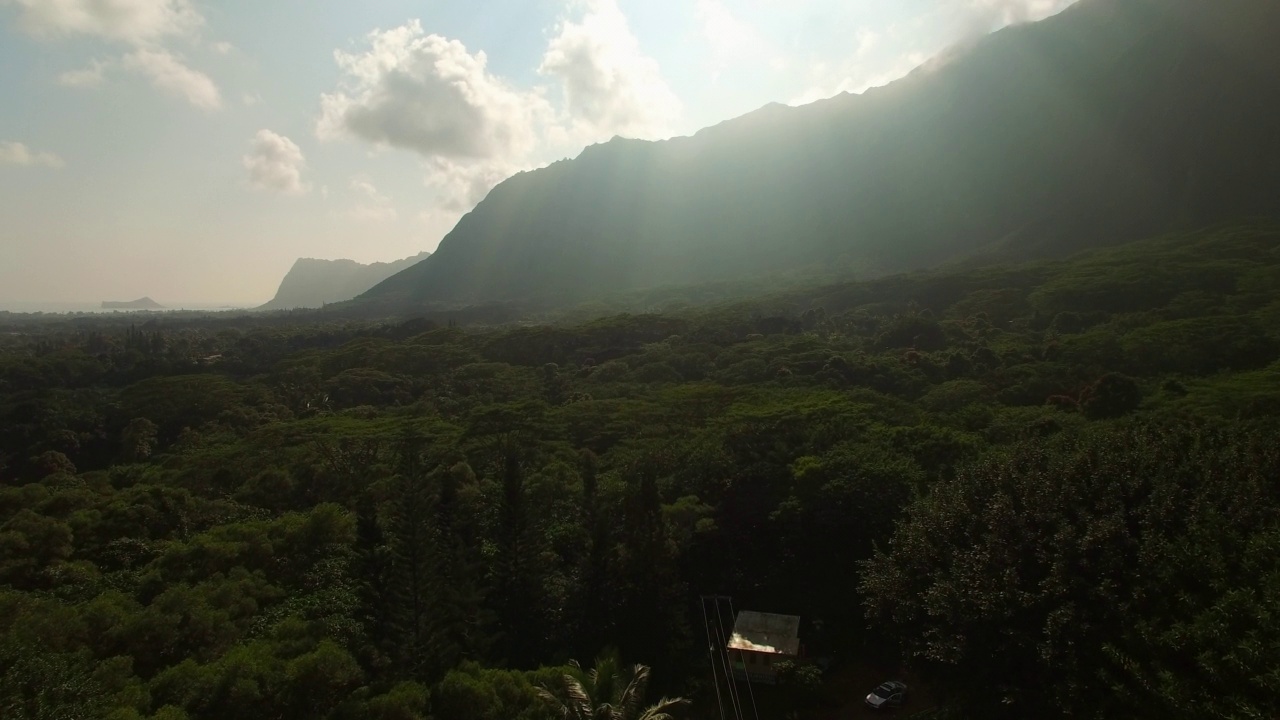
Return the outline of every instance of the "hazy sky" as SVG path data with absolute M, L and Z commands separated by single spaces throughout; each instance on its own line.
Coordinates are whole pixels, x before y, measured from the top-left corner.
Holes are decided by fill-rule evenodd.
M 96 301 L 149 295 L 162 303 L 254 304 L 268 300 L 296 257 L 392 260 L 430 249 L 497 182 L 515 171 L 544 165 L 616 135 L 656 138 L 687 134 L 771 102 L 797 104 L 886 83 L 957 40 L 1059 11 L 1072 0 L 489 0 L 482 3 L 430 0 L 0 0 L 0 301 Z

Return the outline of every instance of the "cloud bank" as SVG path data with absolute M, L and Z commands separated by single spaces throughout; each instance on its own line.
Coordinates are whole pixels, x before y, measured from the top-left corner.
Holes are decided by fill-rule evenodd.
M 89 36 L 133 46 L 134 50 L 118 58 L 93 61 L 86 67 L 61 73 L 56 81 L 65 87 L 88 87 L 102 84 L 108 69 L 119 68 L 143 77 L 159 90 L 184 99 L 194 106 L 204 109 L 219 109 L 222 104 L 219 89 L 209 76 L 188 66 L 180 56 L 163 47 L 164 42 L 176 38 L 192 39 L 205 20 L 190 0 L 0 0 L 0 5 L 13 5 L 19 9 L 19 25 L 33 37 L 48 39 L 72 36 Z
M 248 172 L 250 185 L 260 190 L 277 192 L 288 195 L 302 195 L 309 191 L 309 187 L 302 181 L 302 173 L 306 163 L 302 152 L 298 146 L 288 138 L 263 128 L 258 132 L 252 141 L 250 153 L 244 156 L 242 162 Z
M 222 105 L 220 92 L 216 84 L 206 75 L 187 66 L 178 57 L 167 51 L 141 49 L 125 55 L 121 61 L 122 67 L 145 78 L 159 90 L 184 99 L 194 106 L 208 110 L 219 109 Z
M 845 92 L 860 93 L 870 88 L 885 85 L 922 66 L 941 67 L 962 48 L 988 34 L 1011 24 L 1038 21 L 1062 11 L 1078 0 L 936 0 L 929 11 L 876 31 L 866 28 L 857 28 L 850 31 L 849 51 L 843 56 L 832 55 L 812 60 L 807 69 L 808 87 L 788 102 L 793 105 L 804 104 Z
M 16 6 L 20 10 L 19 23 L 28 34 L 39 37 L 86 35 L 140 45 L 168 36 L 187 34 L 200 27 L 205 21 L 189 0 L 0 0 L 0 4 Z
M 112 65 L 111 61 L 95 60 L 82 69 L 63 72 L 58 77 L 58 84 L 69 87 L 87 87 L 99 85 L 104 81 L 105 73 Z
M 720 0 L 698 0 L 694 12 L 708 51 L 712 78 L 718 78 L 726 69 L 741 64 L 752 55 L 759 56 L 770 44 L 752 27 L 742 21 Z
M 669 133 L 681 110 L 680 103 L 668 86 L 656 61 L 644 54 L 625 17 L 614 0 L 597 0 L 588 4 L 586 13 L 579 19 L 563 21 L 549 44 L 539 69 L 540 74 L 556 79 L 560 84 L 564 100 L 564 111 L 579 136 L 593 140 L 604 139 L 614 134 L 645 138 L 661 137 Z
M 339 91 L 321 96 L 322 114 L 318 127 L 319 137 L 329 139 L 345 134 L 375 144 L 409 149 L 429 158 L 484 159 L 528 153 L 536 139 L 537 128 L 550 118 L 550 107 L 537 92 L 519 91 L 487 71 L 485 53 L 470 53 L 461 42 L 425 32 L 416 19 L 397 29 L 369 34 L 369 49 L 361 53 L 335 52 L 335 59 L 343 75 Z
M 391 30 L 369 32 L 366 47 L 358 51 L 334 51 L 339 77 L 335 91 L 321 95 L 316 134 L 321 140 L 351 139 L 382 147 L 410 150 L 423 158 L 427 186 L 435 191 L 437 208 L 460 213 L 473 207 L 494 185 L 519 170 L 528 169 L 617 134 L 649 138 L 666 136 L 682 109 L 653 59 L 645 55 L 614 0 L 593 0 L 583 5 L 581 14 L 558 24 L 537 70 L 549 83 L 522 88 L 490 71 L 485 52 L 473 52 L 457 40 L 426 32 L 418 19 Z
M 399 216 L 391 199 L 387 196 L 381 193 L 369 178 L 365 176 L 356 176 L 350 182 L 350 188 L 358 199 L 358 203 L 347 212 L 348 216 L 358 220 L 378 223 L 394 221 Z
M 19 142 L 4 141 L 0 143 L 0 165 L 22 166 L 23 167 L 40 166 L 52 168 L 60 168 L 65 165 L 64 161 L 56 155 L 51 153 L 33 151 L 24 144 Z
M 962 17 L 962 34 L 968 36 L 984 34 L 1011 24 L 1036 21 L 1057 13 L 1073 3 L 1077 0 L 970 0 L 959 7 Z

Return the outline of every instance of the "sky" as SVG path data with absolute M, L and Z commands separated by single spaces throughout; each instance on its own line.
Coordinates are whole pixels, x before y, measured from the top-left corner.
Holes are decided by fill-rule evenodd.
M 429 250 L 502 178 L 579 154 L 584 147 L 618 136 L 657 139 L 687 134 L 774 102 L 798 105 L 891 82 L 950 46 L 1016 22 L 1042 19 L 1074 0 L 489 0 L 483 4 L 427 0 L 0 0 L 0 307 L 46 303 L 93 303 L 149 296 L 166 305 L 255 305 L 269 299 L 297 257 L 389 261 Z

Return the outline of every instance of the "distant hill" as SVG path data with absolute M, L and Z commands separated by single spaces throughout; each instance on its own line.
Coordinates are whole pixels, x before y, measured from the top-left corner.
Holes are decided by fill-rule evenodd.
M 162 309 L 165 307 L 149 297 L 144 297 L 139 299 L 131 301 L 104 301 L 100 304 L 102 309 L 132 309 L 136 310 L 141 309 L 147 310 L 156 309 Z
M 274 298 L 257 310 L 278 310 L 300 308 L 318 308 L 324 305 L 352 299 L 389 277 L 416 264 L 429 256 L 430 252 L 423 252 L 409 258 L 387 263 L 360 264 L 350 260 L 324 260 L 308 258 L 299 258 L 283 279 Z
M 1040 23 L 1010 27 L 933 61 L 889 86 L 797 107 L 772 105 L 688 137 L 656 142 L 617 139 L 587 148 L 579 157 L 503 181 L 448 234 L 430 260 L 391 277 L 361 297 L 360 305 L 396 307 L 529 300 L 573 302 L 628 288 L 758 277 L 813 267 L 863 276 L 930 266 L 980 255 L 1021 258 L 1044 257 L 1244 216 L 1280 217 L 1280 42 L 1280 3 L 1273 0 L 1084 0 Z

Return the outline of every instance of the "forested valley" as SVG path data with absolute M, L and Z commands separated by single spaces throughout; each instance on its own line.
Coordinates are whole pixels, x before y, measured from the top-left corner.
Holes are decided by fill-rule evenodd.
M 1057 261 L 915 273 L 850 284 L 784 289 L 764 297 L 597 318 L 490 324 L 433 316 L 380 321 L 337 315 L 0 315 L 0 718 L 553 720 L 573 698 L 566 673 L 606 696 L 643 664 L 626 719 L 668 699 L 673 718 L 720 718 L 700 596 L 731 595 L 737 608 L 800 615 L 805 655 L 771 688 L 756 688 L 747 717 L 831 718 L 866 712 L 850 668 L 909 674 L 922 692 L 911 712 L 938 718 L 1277 718 L 1280 707 L 1280 228 L 1240 223 L 1141 241 Z

